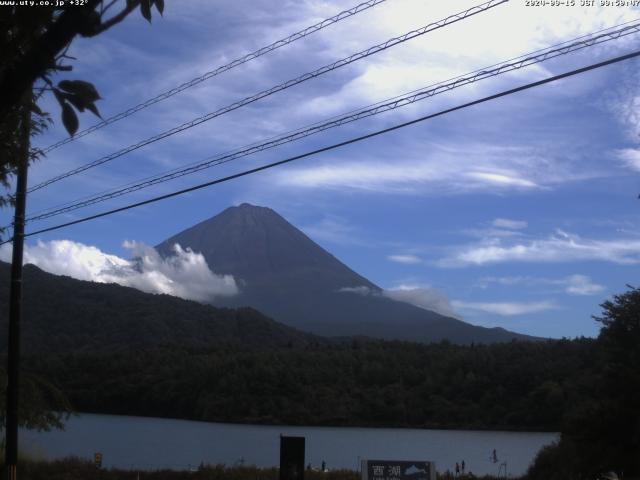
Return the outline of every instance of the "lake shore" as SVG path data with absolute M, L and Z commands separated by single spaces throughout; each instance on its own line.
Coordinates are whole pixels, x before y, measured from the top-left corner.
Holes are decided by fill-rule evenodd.
M 53 461 L 45 461 L 27 460 L 21 463 L 19 467 L 20 478 L 24 480 L 49 480 L 53 478 L 63 478 L 67 480 L 85 480 L 89 479 L 104 480 L 279 480 L 279 468 L 260 468 L 252 466 L 242 466 L 230 467 L 223 465 L 201 465 L 188 470 L 173 470 L 167 469 L 150 471 L 119 469 L 107 469 L 99 468 L 91 461 L 74 457 L 70 457 Z M 312 469 L 305 471 L 305 480 L 360 480 L 360 472 L 345 469 L 323 472 Z M 498 477 L 486 476 L 463 475 L 455 478 L 459 480 L 497 480 Z M 455 476 L 451 472 L 436 473 L 436 480 L 453 480 Z M 509 477 L 513 480 L 518 480 L 518 477 Z
M 499 428 L 491 428 L 491 426 L 470 424 L 458 425 L 431 423 L 417 425 L 379 422 L 375 424 L 364 422 L 344 422 L 340 423 L 318 422 L 313 421 L 296 423 L 268 422 L 249 419 L 234 421 L 215 420 L 215 421 L 204 420 L 187 416 L 180 417 L 147 415 L 141 414 L 122 414 L 115 412 L 91 411 L 78 411 L 71 415 L 115 415 L 123 417 L 144 418 L 160 418 L 170 420 L 179 420 L 220 424 L 227 425 L 255 425 L 267 427 L 283 427 L 287 426 L 308 427 L 345 428 L 390 429 L 402 429 L 411 430 L 415 429 L 445 431 L 464 431 L 493 432 L 526 432 L 558 434 L 557 430 L 523 426 L 503 426 Z
M 38 432 L 23 430 L 20 436 L 22 451 L 32 453 L 33 458 L 50 460 L 67 458 L 71 456 L 92 459 L 95 453 L 103 454 L 103 467 L 127 470 L 154 471 L 163 469 L 188 470 L 201 464 L 252 465 L 266 469 L 277 467 L 279 456 L 279 439 L 281 435 L 306 437 L 305 463 L 317 468 L 324 462 L 330 470 L 358 470 L 361 459 L 391 458 L 407 460 L 432 460 L 439 472 L 454 471 L 456 462 L 465 461 L 468 471 L 478 475 L 497 475 L 505 463 L 508 467 L 508 472 L 516 477 L 524 474 L 538 451 L 558 438 L 556 434 L 529 432 L 469 431 L 406 429 L 280 426 L 211 423 L 157 418 L 83 414 L 69 419 L 64 431 Z M 491 458 L 492 449 L 497 451 L 497 462 Z

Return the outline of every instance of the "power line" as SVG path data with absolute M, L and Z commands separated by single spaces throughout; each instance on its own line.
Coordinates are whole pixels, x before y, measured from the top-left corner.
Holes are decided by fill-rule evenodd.
M 233 151 L 213 156 L 203 161 L 140 180 L 121 187 L 32 214 L 26 220 L 30 222 L 40 220 L 66 213 L 162 183 L 269 149 L 336 127 L 411 104 L 474 82 L 516 70 L 589 47 L 640 32 L 640 20 L 633 23 L 627 22 L 624 27 L 612 31 L 613 27 L 586 36 L 578 37 L 583 40 L 568 41 L 488 67 L 399 96 L 375 104 L 323 122 L 276 137 L 262 143 L 255 143 Z
M 132 115 L 137 112 L 190 88 L 218 75 L 307 36 L 386 1 L 387 0 L 369 0 L 315 24 L 277 41 L 216 68 L 182 84 L 104 120 L 75 134 L 74 136 L 63 139 L 43 149 L 45 154 L 75 140 Z
M 140 148 L 193 127 L 217 117 L 296 85 L 359 60 L 367 57 L 414 38 L 488 10 L 503 3 L 507 3 L 510 0 L 490 0 L 486 2 L 404 34 L 369 48 L 280 84 L 202 116 L 144 140 L 82 166 L 76 168 L 33 186 L 27 191 L 30 193 L 43 188 L 51 184 L 108 162 Z
M 238 173 L 149 199 L 68 222 L 28 233 L 23 236 L 27 237 L 56 230 L 142 206 L 205 188 L 289 163 L 298 160 L 355 143 L 450 113 L 493 100 L 569 77 L 640 56 L 640 50 L 631 53 L 567 72 L 511 89 L 454 107 L 431 114 L 364 135 L 285 159 Z M 0 245 L 13 241 L 10 239 L 0 243 Z

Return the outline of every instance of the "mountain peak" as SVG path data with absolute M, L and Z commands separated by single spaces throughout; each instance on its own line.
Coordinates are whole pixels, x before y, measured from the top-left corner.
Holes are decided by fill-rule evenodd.
M 222 274 L 230 274 L 250 288 L 279 283 L 281 288 L 317 288 L 333 290 L 344 287 L 367 286 L 374 289 L 379 288 L 354 272 L 328 252 L 323 249 L 271 208 L 243 203 L 237 206 L 229 207 L 219 214 L 171 237 L 156 247 L 162 255 L 170 255 L 174 244 L 180 244 L 202 254 L 213 271 Z
M 224 211 L 236 211 L 245 212 L 250 211 L 258 213 L 258 212 L 263 213 L 275 213 L 273 210 L 267 207 L 259 206 L 244 202 L 239 205 L 230 207 Z
M 220 218 L 224 219 L 228 222 L 241 222 L 254 224 L 268 222 L 283 223 L 287 223 L 285 219 L 272 209 L 264 206 L 259 206 L 244 202 L 236 206 L 229 207 L 217 215 L 203 222 L 199 225 L 205 224 L 209 222 L 218 222 Z
M 234 207 L 230 207 L 231 209 L 235 208 L 246 209 L 263 209 L 272 210 L 267 207 L 258 206 L 245 202 L 244 202 L 239 205 Z
M 376 337 L 428 341 L 436 341 L 445 338 L 458 342 L 509 340 L 519 336 L 508 332 L 501 332 L 472 326 L 461 321 L 384 297 L 380 288 L 351 269 L 321 247 L 271 208 L 242 203 L 173 236 L 156 247 L 162 256 L 170 256 L 176 243 L 203 255 L 210 269 L 216 273 L 232 275 L 240 286 L 240 295 L 217 300 L 217 304 L 233 307 L 251 306 L 286 324 L 325 335 L 370 335 Z

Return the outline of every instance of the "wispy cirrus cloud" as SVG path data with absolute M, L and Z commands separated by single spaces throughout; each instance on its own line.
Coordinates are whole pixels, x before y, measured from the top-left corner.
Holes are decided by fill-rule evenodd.
M 541 312 L 559 308 L 556 304 L 550 301 L 528 302 L 470 302 L 454 300 L 451 305 L 457 309 L 464 311 L 475 311 L 504 316 L 511 316 L 522 315 Z
M 521 220 L 516 220 L 501 218 L 496 218 L 486 225 L 474 228 L 465 228 L 462 233 L 469 236 L 486 240 L 487 239 L 509 237 L 520 237 L 525 235 L 524 231 L 528 226 L 528 222 Z
M 387 259 L 393 262 L 405 264 L 417 264 L 422 263 L 422 259 L 416 255 L 408 254 L 397 254 L 393 255 L 388 255 Z
M 374 149 L 356 160 L 326 162 L 315 166 L 292 168 L 274 175 L 277 186 L 305 189 L 352 191 L 417 195 L 428 195 L 479 193 L 525 192 L 546 189 L 556 184 L 577 180 L 574 169 L 550 161 L 546 156 L 528 148 L 508 145 L 499 147 L 473 143 L 450 145 L 427 143 L 421 141 L 405 142 L 401 145 L 394 145 L 392 139 L 384 148 L 393 151 L 397 150 L 397 157 L 390 162 L 387 155 L 378 159 Z
M 474 171 L 467 173 L 468 178 L 477 180 L 481 183 L 498 187 L 533 188 L 540 188 L 540 186 L 533 181 L 521 177 L 515 174 L 515 172 L 482 172 Z
M 636 71 L 633 67 L 628 67 L 627 72 L 633 74 L 620 77 L 620 82 L 616 82 L 615 88 L 607 94 L 607 105 L 610 111 L 622 126 L 629 140 L 637 141 L 637 136 L 640 130 L 640 83 L 637 78 Z M 623 149 L 617 151 L 624 154 L 625 150 L 631 150 L 626 153 L 633 153 L 631 149 Z
M 588 276 L 575 274 L 570 276 L 565 279 L 565 288 L 567 293 L 574 295 L 594 295 L 604 291 L 605 287 L 592 281 Z
M 436 261 L 437 265 L 443 267 L 454 267 L 479 266 L 511 262 L 520 262 L 553 263 L 584 261 L 602 261 L 628 265 L 640 263 L 640 241 L 636 238 L 592 239 L 585 238 L 556 229 L 556 232 L 546 238 L 506 242 L 499 239 L 491 239 L 492 241 L 458 247 L 448 256 Z
M 521 230 L 527 228 L 528 224 L 526 221 L 501 218 L 496 218 L 491 222 L 494 227 L 500 228 L 504 228 L 510 230 Z
M 627 148 L 618 150 L 615 153 L 618 159 L 622 161 L 623 165 L 630 169 L 635 171 L 640 172 L 640 149 Z
M 450 193 L 462 193 L 480 191 L 523 190 L 542 188 L 533 181 L 522 177 L 520 173 L 507 169 L 486 166 L 494 171 L 465 171 L 460 164 L 457 168 L 451 164 L 427 162 L 408 162 L 391 164 L 374 162 L 360 163 L 352 162 L 293 170 L 279 177 L 280 183 L 294 187 L 312 189 L 355 190 L 369 192 L 420 195 L 442 193 L 444 189 Z
M 505 286 L 548 286 L 556 287 L 568 294 L 584 296 L 602 293 L 606 287 L 595 282 L 588 276 L 579 274 L 574 274 L 566 277 L 557 279 L 525 276 L 487 277 L 480 279 L 477 285 L 481 288 L 487 288 L 493 284 Z

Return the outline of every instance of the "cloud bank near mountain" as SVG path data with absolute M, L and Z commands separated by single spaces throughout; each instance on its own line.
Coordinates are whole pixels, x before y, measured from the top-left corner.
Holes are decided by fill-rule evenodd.
M 399 285 L 391 289 L 384 289 L 380 291 L 376 291 L 367 286 L 345 287 L 339 289 L 339 292 L 348 293 L 353 293 L 365 296 L 383 296 L 397 301 L 406 303 L 447 316 L 457 318 L 461 318 L 454 312 L 449 299 L 443 292 L 433 288 L 424 286 L 403 285 Z
M 131 252 L 131 259 L 126 259 L 106 253 L 96 247 L 69 240 L 54 240 L 47 242 L 40 241 L 34 246 L 25 245 L 24 264 L 30 263 L 50 273 L 69 276 L 77 279 L 102 283 L 115 283 L 150 293 L 165 294 L 202 302 L 210 301 L 218 297 L 225 297 L 237 294 L 239 289 L 232 275 L 218 275 L 211 270 L 203 256 L 177 244 L 173 245 L 173 256 L 162 258 L 154 248 L 143 243 L 132 241 L 125 241 L 123 246 Z M 0 249 L 0 260 L 11 262 L 11 244 L 5 244 Z

